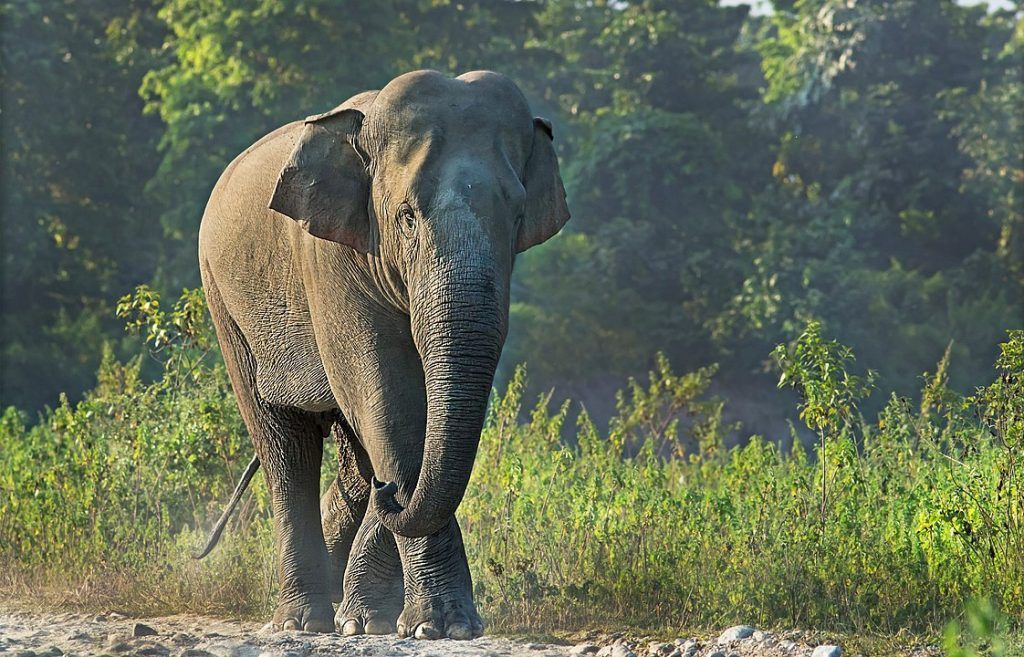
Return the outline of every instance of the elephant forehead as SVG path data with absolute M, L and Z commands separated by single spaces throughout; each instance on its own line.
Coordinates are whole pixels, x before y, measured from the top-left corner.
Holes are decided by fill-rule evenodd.
M 511 81 L 496 74 L 482 74 L 464 79 L 452 79 L 435 72 L 416 72 L 399 77 L 381 91 L 368 117 L 367 126 L 375 141 L 400 155 L 414 152 L 426 146 L 464 142 L 471 146 L 479 146 L 481 141 L 500 140 L 504 150 L 520 151 L 528 148 L 532 129 L 531 117 L 525 100 Z

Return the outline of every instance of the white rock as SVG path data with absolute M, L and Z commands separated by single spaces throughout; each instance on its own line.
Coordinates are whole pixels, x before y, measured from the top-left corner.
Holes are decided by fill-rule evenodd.
M 719 636 L 718 640 L 718 644 L 725 644 L 734 641 L 746 639 L 752 636 L 755 630 L 751 627 L 747 625 L 738 625 L 728 629 Z
M 814 650 L 811 657 L 840 657 L 842 654 L 842 647 L 835 645 L 819 645 Z
M 661 656 L 670 654 L 675 647 L 671 644 L 654 641 L 648 645 L 647 652 L 650 655 L 657 655 Z
M 785 652 L 792 652 L 796 648 L 796 644 L 790 640 L 784 640 L 779 644 L 779 648 Z

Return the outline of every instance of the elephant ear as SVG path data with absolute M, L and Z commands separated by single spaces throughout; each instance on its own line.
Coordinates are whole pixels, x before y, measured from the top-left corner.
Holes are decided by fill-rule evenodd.
M 356 149 L 355 140 L 362 126 L 363 112 L 348 106 L 307 118 L 295 147 L 280 174 L 269 207 L 299 223 L 307 232 L 316 237 L 344 244 L 362 253 L 370 252 L 372 232 L 368 213 L 369 179 L 363 160 Z
M 564 186 L 559 171 L 558 161 L 553 146 L 553 135 L 551 123 L 545 119 L 537 117 L 534 121 L 532 152 L 526 164 L 523 183 L 526 191 L 525 214 L 519 229 L 517 238 L 516 251 L 521 252 L 548 239 L 557 233 L 570 217 L 566 201 Z

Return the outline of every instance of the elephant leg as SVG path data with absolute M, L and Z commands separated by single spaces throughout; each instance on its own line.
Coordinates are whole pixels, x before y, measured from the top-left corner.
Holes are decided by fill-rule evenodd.
M 273 620 L 275 628 L 325 632 L 332 632 L 334 628 L 329 579 L 328 555 L 319 515 L 319 479 L 322 455 L 322 429 L 307 417 L 278 409 L 273 413 L 262 437 L 257 433 L 253 434 L 272 498 L 278 560 L 279 601 Z
M 238 405 L 261 463 L 271 494 L 278 562 L 279 602 L 273 618 L 274 628 L 326 632 L 334 631 L 333 614 L 328 579 L 328 556 L 319 518 L 319 486 L 324 434 L 329 426 L 326 414 L 306 412 L 293 407 L 275 406 L 263 401 L 257 390 L 255 361 L 240 330 L 228 313 L 216 286 L 209 277 L 204 276 L 207 298 Z
M 337 448 L 338 474 L 321 499 L 320 506 L 322 527 L 328 553 L 331 601 L 341 602 L 344 595 L 343 581 L 352 545 L 364 517 L 368 503 L 372 470 L 367 455 L 356 439 L 350 426 L 344 417 L 339 416 L 333 431 Z
M 403 607 L 403 590 L 402 565 L 393 534 L 382 525 L 373 513 L 366 515 L 353 543 L 344 580 L 344 598 L 334 619 L 338 631 L 345 635 L 372 634 L 388 634 L 396 631 L 398 617 Z
M 404 573 L 404 608 L 398 620 L 398 632 L 401 637 L 413 636 L 418 639 L 434 639 L 446 636 L 453 639 L 470 639 L 482 635 L 483 625 L 474 605 L 471 578 L 460 529 L 453 515 L 444 529 L 430 536 L 419 538 L 396 537 Z

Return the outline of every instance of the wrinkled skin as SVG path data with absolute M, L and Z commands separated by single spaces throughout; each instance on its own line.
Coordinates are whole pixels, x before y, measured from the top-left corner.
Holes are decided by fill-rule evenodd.
M 455 513 L 468 484 L 494 372 L 506 334 L 510 276 L 515 254 L 554 235 L 569 217 L 548 122 L 533 118 L 523 96 L 509 79 L 491 72 L 472 72 L 455 79 L 421 70 L 398 77 L 380 91 L 359 94 L 328 113 L 282 127 L 254 144 L 231 164 L 216 184 L 202 221 L 199 254 L 204 287 L 235 393 L 271 492 L 278 554 L 280 599 L 272 622 L 277 628 L 351 634 L 399 632 L 402 636 L 472 638 L 483 630 L 472 599 L 472 582 Z M 334 428 L 340 472 L 321 500 L 319 477 L 323 440 Z

